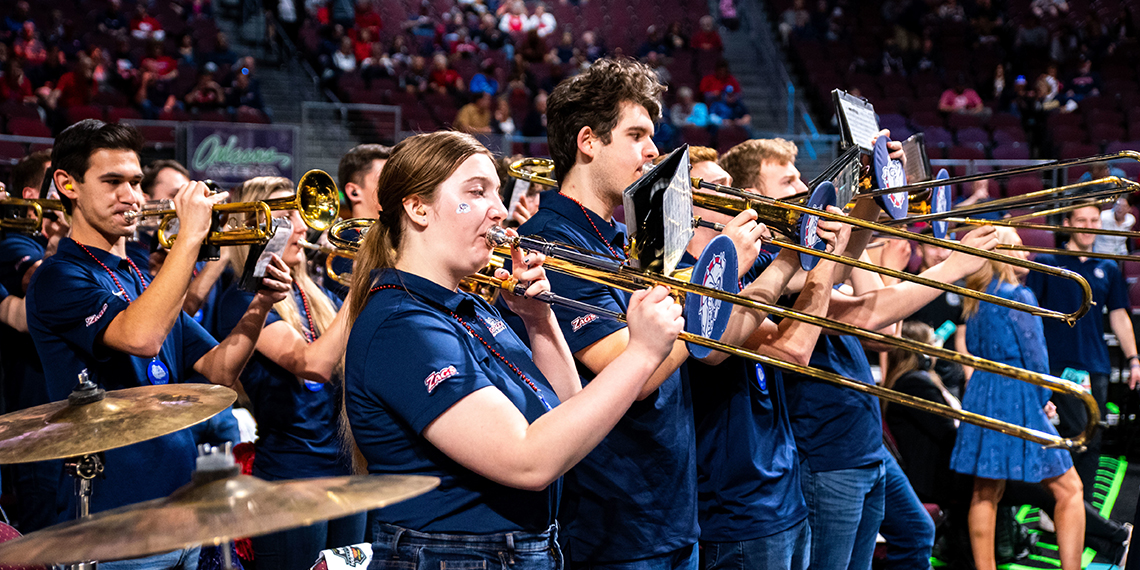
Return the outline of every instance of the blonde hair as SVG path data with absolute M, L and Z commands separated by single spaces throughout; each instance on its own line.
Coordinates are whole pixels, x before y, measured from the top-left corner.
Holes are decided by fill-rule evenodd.
M 979 270 L 966 278 L 966 287 L 979 291 L 985 291 L 992 280 L 996 279 L 1000 282 L 1017 284 L 1019 280 L 1013 267 L 1009 264 L 991 260 Z M 1021 243 L 1020 237 L 1013 228 L 1003 227 L 996 227 L 996 234 L 999 244 L 1006 245 L 1013 245 Z M 967 296 L 963 301 L 963 318 L 967 319 L 976 314 L 979 306 L 979 300 Z
M 793 163 L 798 153 L 798 148 L 795 143 L 781 138 L 772 139 L 753 139 L 745 141 L 735 146 L 720 157 L 719 164 L 732 178 L 738 187 L 761 189 L 762 182 L 760 173 L 763 162 L 770 161 L 780 164 Z
M 717 151 L 709 147 L 699 146 L 690 146 L 688 149 L 690 165 L 695 165 L 704 162 L 717 162 L 718 158 Z M 658 164 L 668 158 L 669 153 L 658 156 L 652 160 L 654 165 Z

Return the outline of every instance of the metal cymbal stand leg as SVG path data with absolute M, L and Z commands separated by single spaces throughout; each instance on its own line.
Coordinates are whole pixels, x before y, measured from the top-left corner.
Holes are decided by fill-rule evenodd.
M 69 459 L 65 461 L 64 466 L 66 472 L 75 479 L 76 507 L 76 519 L 88 517 L 93 478 L 103 475 L 104 467 L 104 461 L 102 452 Z M 65 566 L 69 570 L 97 570 L 97 561 L 86 561 Z

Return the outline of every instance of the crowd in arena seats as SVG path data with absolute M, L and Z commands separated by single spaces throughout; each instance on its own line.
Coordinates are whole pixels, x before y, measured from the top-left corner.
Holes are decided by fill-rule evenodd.
M 769 8 L 800 77 L 808 84 L 815 109 L 823 116 L 831 116 L 831 89 L 842 88 L 868 98 L 895 139 L 922 131 L 933 158 L 968 159 L 1070 158 L 1139 147 L 1140 131 L 1140 91 L 1137 84 L 1139 4 L 1138 0 L 1096 0 L 1091 2 L 960 0 L 888 0 L 877 4 L 842 0 L 782 0 L 771 3 Z M 1040 187 L 1039 181 L 1008 182 L 1004 191 L 1018 193 Z M 1135 179 L 1140 167 L 1124 166 L 1129 176 Z
M 269 122 L 259 90 L 254 59 L 237 53 L 215 25 L 210 0 L 160 0 L 155 2 L 112 0 L 82 0 L 77 2 L 20 0 L 0 6 L 0 114 L 4 119 L 0 124 L 5 134 L 46 137 L 81 119 L 143 119 Z
M 701 118 L 669 116 L 656 138 L 663 148 L 670 149 L 683 141 L 702 145 L 721 137 L 724 149 L 748 137 L 751 118 L 740 97 L 740 86 L 724 64 L 713 74 L 724 48 L 717 21 L 704 6 L 670 2 L 599 0 L 582 1 L 464 0 L 360 0 L 317 8 L 297 23 L 296 39 L 319 70 L 327 86 L 344 102 L 392 104 L 402 107 L 403 131 L 428 131 L 449 125 L 475 133 L 545 136 L 544 99 L 558 82 L 583 70 L 600 57 L 618 55 L 634 57 L 652 66 L 669 89 L 664 112 L 670 116 L 686 89 L 706 112 Z M 346 4 L 353 9 L 351 15 L 336 13 Z

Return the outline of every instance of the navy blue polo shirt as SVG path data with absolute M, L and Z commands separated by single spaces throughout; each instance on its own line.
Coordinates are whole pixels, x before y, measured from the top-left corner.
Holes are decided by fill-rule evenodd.
M 1056 371 L 1071 368 L 1092 373 L 1111 374 L 1111 364 L 1104 338 L 1104 307 L 1109 311 L 1129 307 L 1127 289 L 1122 273 L 1115 261 L 1089 258 L 1082 261 L 1077 256 L 1040 254 L 1035 257 L 1036 262 L 1071 270 L 1088 280 L 1096 304 L 1072 327 L 1057 319 L 1043 319 L 1051 370 Z M 1070 313 L 1078 307 L 1081 297 L 1080 288 L 1071 281 L 1037 272 L 1029 272 L 1026 284 L 1036 295 L 1041 307 Z
M 757 539 L 786 531 L 807 518 L 808 511 L 800 483 L 799 461 L 780 370 L 742 357 L 731 356 L 715 367 L 691 358 L 687 363 L 691 385 L 696 429 L 700 536 L 702 541 L 735 542 Z M 746 278 L 749 283 L 774 260 L 775 256 L 767 251 L 761 253 Z M 690 265 L 696 261 L 686 253 L 681 265 Z
M 503 322 L 498 312 L 477 296 L 452 291 L 412 274 L 386 268 L 374 274 L 382 288 L 374 292 L 355 321 L 347 344 L 346 369 L 347 412 L 355 439 L 373 474 L 416 474 L 440 477 L 441 485 L 428 493 L 379 510 L 377 520 L 424 532 L 476 534 L 545 530 L 555 519 L 561 487 L 561 479 L 540 492 L 525 491 L 497 484 L 451 460 L 422 436 L 423 430 L 450 407 L 478 389 L 498 388 L 531 423 L 560 402 L 553 389 L 535 365 L 530 351 Z M 533 389 L 484 345 L 483 341 L 526 375 L 539 392 Z M 459 319 L 469 325 L 484 341 L 475 338 Z
M 133 356 L 107 348 L 99 340 L 106 326 L 129 305 L 112 278 L 96 260 L 111 270 L 132 300 L 141 296 L 144 286 L 127 261 L 109 252 L 88 246 L 89 255 L 68 237 L 60 241 L 57 253 L 44 261 L 33 277 L 27 295 L 28 326 L 44 368 L 48 398 L 52 401 L 64 400 L 75 386 L 80 371 L 87 369 L 91 379 L 109 391 L 151 384 L 146 371 L 152 359 Z M 163 437 L 106 452 L 106 479 L 95 478 L 90 511 L 97 512 L 124 505 L 167 496 L 190 479 L 196 455 L 193 437 L 188 428 Z M 193 365 L 218 343 L 188 316 L 182 313 L 163 343 L 158 357 L 169 370 L 169 383 L 179 383 L 193 373 Z
M 338 428 L 342 396 L 340 378 L 326 384 L 304 381 L 256 351 L 241 374 L 242 386 L 252 402 L 252 411 L 258 427 L 258 437 L 253 467 L 254 475 L 268 480 L 349 475 L 351 459 L 342 453 Z M 223 336 L 230 333 L 246 311 L 255 294 L 240 290 L 235 286 L 227 290 L 221 299 L 220 332 Z M 304 324 L 304 306 L 295 287 L 292 297 Z M 274 309 L 267 318 L 266 326 L 282 319 Z M 340 300 L 329 293 L 335 307 L 340 307 Z
M 635 402 L 606 438 L 567 475 L 562 512 L 568 556 L 575 562 L 637 560 L 664 554 L 696 543 L 698 536 L 696 489 L 696 457 L 692 399 L 682 365 L 648 398 Z M 521 235 L 533 235 L 611 256 L 611 250 L 621 254 L 625 239 L 625 225 L 618 223 L 611 224 L 563 195 L 554 191 L 542 193 L 539 211 L 518 229 Z M 571 351 L 575 353 L 627 326 L 622 323 L 556 306 L 553 310 Z M 614 311 L 626 312 L 630 295 L 625 292 L 548 270 L 547 275 L 554 293 Z M 595 376 L 579 362 L 578 370 L 585 385 Z M 511 326 L 522 326 L 515 318 Z
M 24 409 L 48 402 L 42 367 L 31 337 L 28 333 L 18 331 L 5 324 L 0 324 L 0 345 L 3 356 L 0 360 L 0 367 L 3 371 L 3 397 L 5 413 Z M 4 287 L 9 293 L 18 297 L 24 298 L 23 276 L 37 262 L 43 259 L 46 241 L 42 236 L 33 236 L 12 232 L 2 232 L 0 236 L 0 287 Z
M 876 464 L 886 459 L 882 436 L 881 409 L 876 397 L 799 374 L 786 371 L 784 377 L 793 430 L 801 459 L 805 459 L 813 472 L 820 472 L 856 468 Z M 819 336 L 808 365 L 868 384 L 875 384 L 863 347 L 857 338 L 849 335 L 831 335 L 826 330 Z

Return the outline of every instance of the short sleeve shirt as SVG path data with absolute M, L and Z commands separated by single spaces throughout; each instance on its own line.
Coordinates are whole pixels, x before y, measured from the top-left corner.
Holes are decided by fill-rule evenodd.
M 1087 258 L 1083 261 L 1077 256 L 1041 254 L 1035 257 L 1036 262 L 1071 270 L 1083 276 L 1091 287 L 1095 305 L 1072 327 L 1057 319 L 1043 319 L 1051 370 L 1058 373 L 1066 367 L 1093 373 L 1104 374 L 1111 373 L 1111 364 L 1104 336 L 1104 310 L 1110 311 L 1130 307 L 1123 276 L 1117 264 L 1110 260 Z M 1075 311 L 1081 298 L 1080 288 L 1072 281 L 1031 271 L 1025 283 L 1034 293 L 1043 308 L 1067 312 Z
M 28 326 L 44 368 L 48 398 L 52 401 L 64 400 L 75 386 L 80 372 L 86 369 L 91 380 L 108 391 L 152 384 L 146 372 L 153 360 L 112 350 L 101 343 L 101 336 L 109 323 L 143 292 L 145 286 L 126 259 L 93 247 L 81 246 L 68 237 L 60 241 L 57 252 L 40 266 L 30 283 L 27 299 Z M 166 496 L 190 480 L 196 454 L 192 433 L 187 429 L 163 437 L 106 452 L 106 479 L 95 479 L 91 507 L 94 512 Z M 187 315 L 181 313 L 162 345 L 157 359 L 166 366 L 169 384 L 182 382 L 193 373 L 193 365 L 218 343 Z
M 697 524 L 695 439 L 692 402 L 685 366 L 680 367 L 649 398 L 635 402 L 607 437 L 568 474 L 562 520 L 569 559 L 576 561 L 606 561 L 635 560 L 661 555 L 696 543 L 699 532 Z M 519 228 L 519 233 L 579 247 L 608 257 L 621 256 L 625 240 L 625 225 L 616 222 L 611 224 L 564 195 L 553 191 L 542 194 L 539 212 Z M 575 353 L 625 327 L 622 323 L 556 306 L 554 312 L 571 351 Z M 547 275 L 554 293 L 613 311 L 626 312 L 629 296 L 625 292 L 548 270 Z M 594 375 L 579 363 L 578 369 L 585 385 Z
M 420 277 L 393 269 L 377 270 L 374 280 L 378 285 L 352 327 L 346 354 L 346 407 L 353 434 L 372 474 L 414 474 L 440 477 L 441 485 L 428 493 L 379 510 L 378 520 L 422 532 L 479 534 L 544 530 L 554 522 L 562 480 L 539 492 L 524 491 L 497 484 L 451 460 L 422 436 L 423 430 L 450 407 L 480 389 L 496 389 L 503 393 L 531 423 L 559 402 L 552 388 L 534 364 L 529 350 L 504 322 L 498 312 L 476 296 L 449 290 Z M 525 375 L 533 387 L 510 367 L 514 366 Z
M 252 411 L 258 427 L 258 437 L 253 467 L 254 475 L 268 480 L 349 475 L 351 462 L 342 451 L 338 432 L 342 395 L 340 378 L 328 383 L 304 381 L 256 350 L 241 374 L 242 386 L 252 402 Z M 243 291 L 235 286 L 228 289 L 221 298 L 219 330 L 220 337 L 228 335 L 241 319 L 254 297 L 254 293 Z M 295 288 L 291 299 L 304 319 L 304 304 Z M 266 326 L 282 320 L 276 310 L 272 310 L 266 321 Z M 335 307 L 340 307 L 339 299 L 326 292 Z
M 3 391 L 4 413 L 25 409 L 48 402 L 42 366 L 31 337 L 28 333 L 18 331 L 0 322 L 0 367 L 3 371 Z M 16 297 L 24 298 L 23 278 L 27 271 L 37 262 L 43 259 L 46 242 L 41 236 L 32 236 L 11 232 L 2 232 L 0 236 L 0 286 Z
M 693 359 L 687 363 L 691 383 L 697 439 L 699 517 L 702 541 L 736 542 L 761 538 L 785 531 L 807 518 L 808 511 L 800 485 L 799 460 L 787 405 L 781 370 L 733 355 L 718 366 L 711 366 Z M 750 282 L 776 257 L 768 252 L 762 252 L 745 279 Z M 687 253 L 683 266 L 695 262 Z

